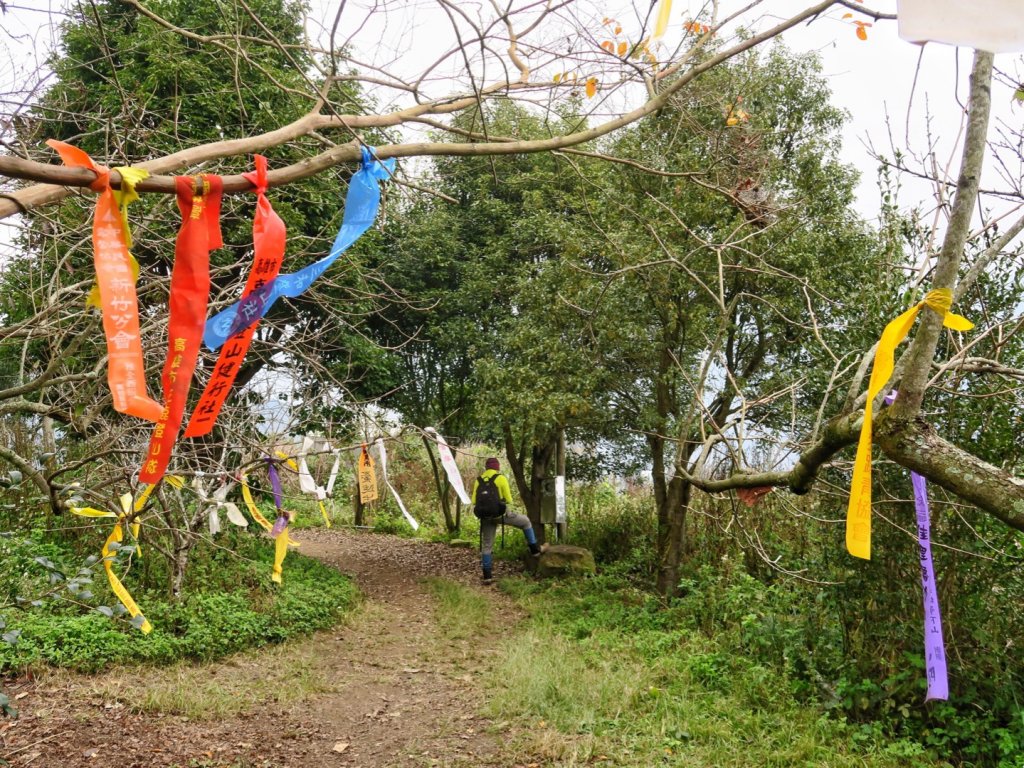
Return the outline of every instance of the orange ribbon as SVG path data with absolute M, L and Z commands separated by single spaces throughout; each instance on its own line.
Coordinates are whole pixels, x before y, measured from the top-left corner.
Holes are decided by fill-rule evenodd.
M 275 279 L 280 271 L 285 249 L 286 228 L 284 222 L 274 211 L 265 193 L 267 186 L 267 161 L 264 156 L 255 155 L 255 172 L 243 174 L 255 186 L 258 197 L 253 227 L 254 259 L 243 293 L 243 300 Z M 237 376 L 258 324 L 254 323 L 243 330 L 230 336 L 222 347 L 206 387 L 192 415 L 185 432 L 186 438 L 207 435 L 212 429 Z
M 108 355 L 108 380 L 115 410 L 150 421 L 158 421 L 162 411 L 161 405 L 147 395 L 135 283 L 121 217 L 110 182 L 110 172 L 96 165 L 87 153 L 66 143 L 50 139 L 46 143 L 58 153 L 66 166 L 91 169 L 98 177 L 89 187 L 99 193 L 94 214 L 93 231 L 94 261 L 99 289 Z
M 170 315 L 168 331 L 168 349 L 162 377 L 166 403 L 153 431 L 147 456 L 139 473 L 140 482 L 156 483 L 163 477 L 180 428 L 192 377 L 197 363 L 206 317 L 210 286 L 209 255 L 211 250 L 222 246 L 219 218 L 223 180 L 218 176 L 203 176 L 203 193 L 195 195 L 193 178 L 189 177 L 176 177 L 177 202 L 182 216 L 182 224 L 177 237 L 169 300 Z

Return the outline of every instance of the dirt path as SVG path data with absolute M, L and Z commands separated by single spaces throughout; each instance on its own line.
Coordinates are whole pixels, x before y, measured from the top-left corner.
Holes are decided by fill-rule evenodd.
M 18 721 L 0 724 L 0 756 L 14 766 L 136 768 L 249 768 L 475 766 L 510 768 L 517 763 L 502 756 L 511 735 L 506 725 L 481 718 L 487 671 L 498 659 L 469 639 L 448 639 L 434 617 L 435 600 L 425 579 L 440 577 L 476 586 L 476 553 L 435 544 L 337 529 L 301 531 L 302 553 L 315 556 L 353 576 L 366 597 L 366 604 L 348 625 L 266 651 L 239 655 L 220 663 L 169 670 L 119 670 L 90 677 L 55 673 L 8 687 L 22 714 Z M 515 623 L 515 609 L 498 593 L 488 589 L 498 622 Z

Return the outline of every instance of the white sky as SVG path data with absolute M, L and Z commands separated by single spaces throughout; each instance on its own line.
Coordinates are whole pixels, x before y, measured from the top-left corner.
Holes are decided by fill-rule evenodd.
M 925 113 L 930 112 L 932 137 L 940 149 L 940 161 L 956 159 L 955 144 L 961 126 L 962 110 L 972 51 L 934 43 L 923 48 L 898 39 L 895 21 L 876 22 L 868 31 L 868 41 L 859 40 L 850 21 L 840 18 L 848 9 L 840 7 L 812 23 L 792 30 L 784 38 L 794 50 L 819 50 L 836 104 L 848 110 L 852 118 L 845 132 L 843 158 L 863 173 L 859 194 L 861 212 L 871 219 L 879 209 L 875 177 L 876 164 L 865 147 L 869 142 L 890 156 L 887 113 L 896 142 L 902 147 L 907 137 L 917 150 L 925 146 Z M 340 23 L 337 44 L 351 38 L 356 59 L 384 63 L 410 76 L 420 73 L 425 63 L 436 59 L 451 35 L 450 23 L 434 2 L 426 0 L 349 0 Z M 0 25 L 8 34 L 0 35 L 0 93 L 22 92 L 17 98 L 28 97 L 37 85 L 36 71 L 55 40 L 51 21 L 58 19 L 65 0 L 6 0 L 7 12 L 0 15 Z M 599 3 L 586 0 L 579 7 L 599 26 L 602 13 L 620 19 L 627 35 L 640 28 L 648 5 L 644 0 L 635 3 L 644 9 L 639 17 L 632 3 L 615 0 Z M 759 7 L 759 17 L 749 19 L 755 29 L 762 29 L 809 4 L 795 0 L 768 0 Z M 311 0 L 309 36 L 322 42 L 334 19 L 338 0 Z M 1024 110 L 1014 105 L 1011 90 L 1004 87 L 995 90 L 995 118 L 1019 126 Z M 682 25 L 703 3 L 675 0 L 666 44 L 675 44 L 680 39 Z M 460 2 L 458 7 L 472 17 L 494 17 L 489 1 Z M 1024 68 L 1016 56 L 999 55 L 996 66 L 1024 79 Z M 432 90 L 437 96 L 451 89 L 445 77 L 451 73 L 441 68 Z M 868 5 L 882 12 L 896 12 L 896 0 L 876 0 Z M 995 164 L 988 164 L 985 186 L 1007 186 L 995 176 Z M 908 201 L 928 195 L 925 187 L 908 189 Z M 384 8 L 363 25 L 366 8 Z M 558 65 L 539 68 L 535 75 L 542 79 Z M 723 10 L 740 4 L 733 0 L 722 0 Z M 1006 0 L 1023 7 L 1020 0 Z

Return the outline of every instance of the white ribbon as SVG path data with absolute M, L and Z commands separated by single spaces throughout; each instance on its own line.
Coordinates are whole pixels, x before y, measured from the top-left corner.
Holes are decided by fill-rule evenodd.
M 386 450 L 383 438 L 379 438 L 374 442 L 378 449 L 379 460 L 385 483 L 391 492 L 404 516 L 414 531 L 419 529 L 419 525 L 407 510 L 399 495 L 388 479 L 387 468 L 387 457 Z
M 335 458 L 326 487 L 326 495 L 330 497 L 333 493 L 333 488 L 340 469 L 341 453 L 339 449 L 332 449 Z
M 225 501 L 230 486 L 226 482 L 218 488 L 211 497 L 207 493 L 201 477 L 197 475 L 193 480 L 192 486 L 202 504 L 209 506 L 208 513 L 208 524 L 211 535 L 216 535 L 221 529 L 219 510 L 223 506 L 230 522 L 239 527 L 247 527 L 249 522 L 234 503 Z
M 423 430 L 434 437 L 437 442 L 442 463 L 450 483 L 463 504 L 467 505 L 471 504 L 471 500 L 465 489 L 456 461 L 444 437 L 431 426 Z
M 298 469 L 298 478 L 301 491 L 316 496 L 320 502 L 332 495 L 333 489 L 340 467 L 340 450 L 333 448 L 329 442 L 325 441 L 322 449 L 317 450 L 315 439 L 307 436 L 303 438 L 301 450 L 296 457 Z M 320 486 L 310 471 L 306 457 L 312 452 L 331 452 L 335 458 L 326 486 Z

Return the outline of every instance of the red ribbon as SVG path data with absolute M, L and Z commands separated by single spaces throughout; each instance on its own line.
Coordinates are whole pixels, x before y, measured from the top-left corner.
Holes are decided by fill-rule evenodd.
M 210 287 L 209 252 L 222 246 L 219 218 L 223 182 L 219 176 L 203 175 L 203 193 L 194 194 L 194 180 L 190 177 L 176 177 L 177 202 L 183 221 L 177 237 L 169 300 L 168 351 L 162 375 L 165 404 L 159 420 L 154 427 L 148 452 L 139 476 L 141 482 L 156 483 L 163 477 L 181 425 L 191 380 L 197 363 L 205 324 Z
M 258 196 L 253 225 L 254 259 L 243 293 L 244 299 L 277 277 L 284 257 L 286 233 L 285 223 L 274 211 L 265 193 L 267 188 L 267 159 L 261 155 L 254 155 L 256 171 L 243 174 L 255 187 Z M 229 337 L 222 347 L 209 381 L 193 413 L 185 432 L 186 438 L 207 435 L 212 429 L 230 391 L 250 345 L 258 323 L 254 323 L 247 328 Z

